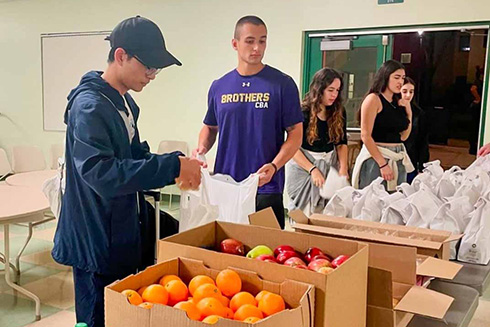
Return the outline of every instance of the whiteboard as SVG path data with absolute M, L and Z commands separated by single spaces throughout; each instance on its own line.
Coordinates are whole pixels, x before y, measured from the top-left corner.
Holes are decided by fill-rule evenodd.
M 110 34 L 110 30 L 102 32 L 47 34 L 41 34 L 42 72 L 43 108 L 43 127 L 45 131 L 66 131 L 66 126 L 64 123 L 64 114 L 67 103 L 67 97 L 70 91 L 78 85 L 81 78 L 85 73 L 91 70 L 104 70 L 107 65 L 107 60 L 110 48 L 109 42 L 103 39 Z

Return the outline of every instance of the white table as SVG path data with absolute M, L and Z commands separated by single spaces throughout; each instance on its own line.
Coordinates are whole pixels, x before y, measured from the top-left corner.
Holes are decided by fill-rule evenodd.
M 41 190 L 42 185 L 46 180 L 51 178 L 55 176 L 58 170 L 42 170 L 40 171 L 35 171 L 15 174 L 11 176 L 7 177 L 6 182 L 8 185 L 15 186 L 26 186 L 34 188 Z
M 36 320 L 40 320 L 40 299 L 36 295 L 12 282 L 9 268 L 10 260 L 9 225 L 15 223 L 33 222 L 43 220 L 45 211 L 50 207 L 47 199 L 41 191 L 28 187 L 0 185 L 0 225 L 4 225 L 4 238 L 5 272 L 5 278 L 7 285 L 34 300 L 36 305 Z

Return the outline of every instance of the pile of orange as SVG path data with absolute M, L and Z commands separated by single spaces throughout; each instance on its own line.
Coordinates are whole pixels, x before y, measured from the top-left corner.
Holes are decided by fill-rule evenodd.
M 284 310 L 286 306 L 284 300 L 280 295 L 266 291 L 261 291 L 255 296 L 248 292 L 242 291 L 242 281 L 239 275 L 233 270 L 225 269 L 218 274 L 215 280 L 208 276 L 202 275 L 194 276 L 187 286 L 177 275 L 167 275 L 162 277 L 158 284 L 144 286 L 137 290 L 126 290 L 122 292 L 131 304 L 149 309 L 155 304 L 160 304 L 172 306 L 177 309 L 184 310 L 190 319 L 202 321 L 208 324 L 214 324 L 220 319 L 232 319 L 249 323 L 254 323 L 264 318 Z

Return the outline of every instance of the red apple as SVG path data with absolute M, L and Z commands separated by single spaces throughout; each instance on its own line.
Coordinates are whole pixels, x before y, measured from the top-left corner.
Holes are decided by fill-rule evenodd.
M 290 258 L 284 262 L 284 265 L 297 268 L 298 266 L 302 266 L 306 267 L 306 265 L 300 258 L 296 257 L 292 257 Z
M 286 251 L 295 251 L 294 248 L 288 245 L 283 245 L 276 247 L 274 251 L 274 256 L 278 257 L 279 253 Z
M 315 256 L 320 255 L 325 255 L 320 249 L 315 247 L 310 247 L 306 252 L 304 257 L 307 262 L 311 262 Z
M 335 270 L 334 268 L 330 267 L 323 267 L 319 268 L 317 272 L 324 274 L 327 274 Z
M 308 269 L 319 272 L 318 271 L 319 269 L 323 267 L 332 267 L 332 265 L 329 260 L 323 259 L 316 259 L 318 260 L 311 261 L 308 265 Z
M 334 268 L 336 268 L 349 259 L 349 256 L 345 255 L 340 255 L 331 262 L 333 263 L 331 263 Z
M 283 264 L 284 264 L 285 261 L 292 257 L 296 257 L 300 258 L 300 255 L 295 251 L 291 251 L 287 250 L 289 251 L 280 252 L 277 256 L 276 259 L 278 263 Z
M 258 255 L 260 256 L 256 257 L 256 260 L 259 260 L 267 262 L 277 263 L 276 258 L 275 260 L 274 256 L 265 254 L 263 255 Z
M 224 239 L 220 244 L 220 248 L 221 252 L 231 254 L 244 256 L 245 252 L 243 243 L 237 240 L 233 239 Z
M 313 261 L 319 259 L 324 259 L 330 261 L 332 261 L 332 257 L 331 259 L 328 255 L 324 254 L 321 254 L 314 256 L 311 261 Z

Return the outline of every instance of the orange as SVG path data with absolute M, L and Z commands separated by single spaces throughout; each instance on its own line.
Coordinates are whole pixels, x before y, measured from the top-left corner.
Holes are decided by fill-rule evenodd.
M 222 303 L 224 307 L 229 307 L 230 303 L 230 299 L 229 299 L 226 297 L 225 296 L 221 296 L 221 298 L 219 298 L 220 302 Z
M 221 317 L 217 315 L 211 315 L 202 320 L 203 323 L 210 324 L 216 324 L 218 320 L 222 318 L 223 317 Z
M 151 309 L 153 306 L 153 304 L 148 302 L 144 302 L 139 305 L 137 306 L 147 309 Z
M 168 293 L 165 288 L 165 287 L 159 284 L 153 284 L 149 286 L 143 291 L 143 293 L 142 297 L 145 302 L 157 303 L 161 304 L 166 305 L 168 301 Z
M 256 317 L 262 319 L 264 318 L 263 313 L 257 307 L 250 304 L 246 304 L 242 306 L 235 312 L 234 319 L 235 320 L 243 321 L 247 318 L 252 317 Z
M 168 293 L 168 305 L 173 306 L 179 302 L 187 300 L 188 296 L 188 291 L 187 287 L 182 281 L 178 280 L 169 280 L 166 285 L 165 283 L 165 288 Z
M 271 292 L 263 290 L 264 291 L 261 291 L 257 294 L 255 298 L 257 302 L 259 302 L 265 294 L 271 293 Z
M 269 293 L 269 294 L 264 295 L 262 299 L 259 301 L 258 308 L 263 312 L 265 317 L 269 316 L 281 311 L 285 310 L 285 303 L 282 297 L 279 295 L 273 293 Z
M 257 302 L 253 295 L 247 292 L 239 292 L 233 296 L 230 302 L 230 307 L 235 313 L 242 305 L 246 304 L 250 304 L 256 306 L 257 306 Z
M 214 298 L 210 297 L 212 298 L 205 298 L 199 301 L 197 305 L 197 307 L 203 317 L 207 317 L 213 315 L 217 315 L 223 317 L 225 313 L 224 308 L 220 301 L 218 299 Z
M 215 285 L 209 284 L 204 284 L 200 286 L 194 291 L 193 301 L 196 303 L 205 298 L 211 297 L 220 300 L 222 296 L 221 292 Z
M 194 295 L 194 291 L 200 286 L 204 284 L 210 284 L 215 285 L 215 283 L 213 279 L 208 276 L 203 275 L 199 275 L 192 278 L 192 279 L 189 284 L 189 291 L 191 295 Z
M 186 302 L 180 302 L 175 305 L 174 308 L 180 309 L 185 311 L 187 315 L 191 320 L 195 320 L 199 321 L 202 317 L 200 312 L 197 307 L 194 303 L 189 301 L 184 301 Z
M 234 314 L 233 310 L 227 307 L 224 308 L 225 311 L 224 318 L 231 319 L 233 320 L 234 318 Z
M 249 317 L 245 319 L 244 318 L 243 322 L 250 323 L 254 323 L 259 321 L 262 319 L 255 317 Z
M 139 288 L 137 292 L 141 297 L 144 291 L 148 286 L 143 286 Z
M 222 293 L 224 295 L 230 297 L 241 291 L 242 283 L 240 276 L 234 271 L 229 269 L 225 269 L 218 274 L 216 278 L 216 284 Z
M 141 297 L 137 292 L 133 290 L 128 289 L 121 292 L 123 294 L 127 297 L 128 302 L 133 305 L 138 305 L 142 303 L 143 303 L 143 301 Z
M 175 275 L 166 275 L 162 277 L 159 282 L 160 285 L 165 286 L 169 281 L 174 280 L 182 281 L 181 278 Z

